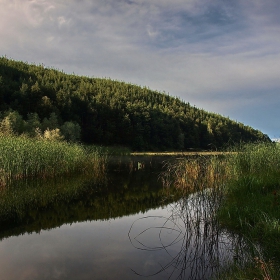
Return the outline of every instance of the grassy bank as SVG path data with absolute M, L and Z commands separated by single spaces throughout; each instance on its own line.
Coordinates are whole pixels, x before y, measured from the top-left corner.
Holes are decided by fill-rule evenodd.
M 236 258 L 234 262 L 229 264 L 216 279 L 252 279 L 273 280 L 280 279 L 280 146 L 273 144 L 250 144 L 237 147 L 228 152 L 211 156 L 199 155 L 192 157 L 187 157 L 167 166 L 167 171 L 162 177 L 166 186 L 171 184 L 182 190 L 183 195 L 193 192 L 199 192 L 207 188 L 212 188 L 211 194 L 222 198 L 217 200 L 218 204 L 212 218 L 217 219 L 221 227 L 240 236 L 244 243 L 239 245 L 240 253 Z
M 252 144 L 243 146 L 239 149 L 239 153 L 233 154 L 229 157 L 228 164 L 230 166 L 225 200 L 218 213 L 218 218 L 222 226 L 242 235 L 245 238 L 247 245 L 246 249 L 247 257 L 246 261 L 238 262 L 229 269 L 225 274 L 221 275 L 220 279 L 264 279 L 269 280 L 280 279 L 280 146 L 273 144 Z
M 78 144 L 68 143 L 64 141 L 52 141 L 44 139 L 38 139 L 21 136 L 4 135 L 0 135 L 0 186 L 5 186 L 9 180 L 30 177 L 53 177 L 58 175 L 69 174 L 76 172 L 96 172 L 105 167 L 107 157 L 102 149 L 97 147 L 85 147 Z

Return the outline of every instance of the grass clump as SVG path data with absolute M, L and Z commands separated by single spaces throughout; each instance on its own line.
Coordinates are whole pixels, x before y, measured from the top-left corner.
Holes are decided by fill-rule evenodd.
M 100 169 L 104 169 L 107 158 L 102 149 L 97 147 L 85 147 L 79 144 L 69 143 L 65 141 L 57 141 L 44 139 L 30 138 L 24 136 L 4 135 L 0 135 L 0 185 L 5 186 L 9 180 L 32 177 L 53 177 L 58 175 L 69 174 L 76 172 L 94 172 Z

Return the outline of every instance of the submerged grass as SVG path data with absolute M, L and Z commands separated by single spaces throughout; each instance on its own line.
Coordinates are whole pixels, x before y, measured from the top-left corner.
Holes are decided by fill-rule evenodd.
M 102 149 L 97 147 L 85 147 L 79 144 L 76 144 L 64 142 L 30 138 L 22 136 L 0 135 L 0 186 L 4 187 L 8 182 L 9 180 L 32 177 L 53 177 L 58 175 L 69 174 L 76 172 L 97 172 L 101 169 L 105 168 L 107 157 Z
M 184 158 L 173 164 L 168 164 L 167 171 L 162 177 L 166 186 L 173 184 L 182 190 L 183 194 L 187 195 L 191 192 L 198 192 L 202 190 L 210 188 L 212 194 L 222 198 L 217 200 L 218 204 L 215 211 L 213 211 L 213 217 L 219 221 L 220 226 L 242 236 L 247 245 L 243 249 L 246 253 L 242 252 L 243 260 L 233 263 L 216 278 L 219 279 L 262 279 L 270 280 L 280 279 L 280 146 L 273 144 L 261 144 L 249 144 L 236 147 L 222 155 L 214 155 L 209 157 L 203 156 Z

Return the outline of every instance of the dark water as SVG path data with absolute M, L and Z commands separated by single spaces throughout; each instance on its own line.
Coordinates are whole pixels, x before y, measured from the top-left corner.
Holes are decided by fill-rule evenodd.
M 149 279 L 208 279 L 224 264 L 234 256 L 233 250 L 238 242 L 237 238 L 220 230 L 211 220 L 209 213 L 209 201 L 202 202 L 197 194 L 182 199 L 175 193 L 164 193 L 159 176 L 163 159 L 151 158 L 127 158 L 122 160 L 115 158 L 110 166 L 106 178 L 101 182 L 89 177 L 83 177 L 47 182 L 29 182 L 20 188 L 31 192 L 39 188 L 42 196 L 47 198 L 44 205 L 36 198 L 34 204 L 20 210 L 15 214 L 13 221 L 3 223 L 0 233 L 0 280 L 55 279 L 141 279 L 149 276 Z M 66 199 L 49 199 L 54 195 L 47 190 L 66 188 L 72 186 Z M 19 188 L 20 182 L 14 188 Z

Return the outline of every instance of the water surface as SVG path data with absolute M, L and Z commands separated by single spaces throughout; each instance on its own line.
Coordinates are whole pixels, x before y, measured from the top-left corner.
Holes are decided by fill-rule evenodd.
M 10 280 L 61 279 L 138 279 L 148 276 L 152 279 L 209 279 L 211 274 L 216 272 L 219 266 L 233 257 L 232 251 L 236 244 L 236 238 L 222 231 L 208 220 L 207 215 L 199 217 L 202 208 L 207 209 L 206 205 L 202 205 L 195 195 L 182 199 L 175 195 L 167 197 L 158 178 L 162 160 L 158 161 L 150 158 L 128 158 L 120 163 L 117 158 L 110 167 L 107 177 L 103 184 L 93 182 L 87 178 L 79 179 L 75 178 L 73 185 L 82 184 L 86 185 L 83 192 L 65 201 L 56 201 L 52 204 L 36 210 L 30 207 L 17 223 L 10 227 L 6 227 L 1 231 L 0 254 L 0 279 Z M 51 186 L 46 183 L 41 182 L 40 187 L 45 189 Z M 52 181 L 52 188 L 58 187 Z M 60 180 L 59 187 L 63 186 Z M 65 184 L 70 184 L 68 179 Z

